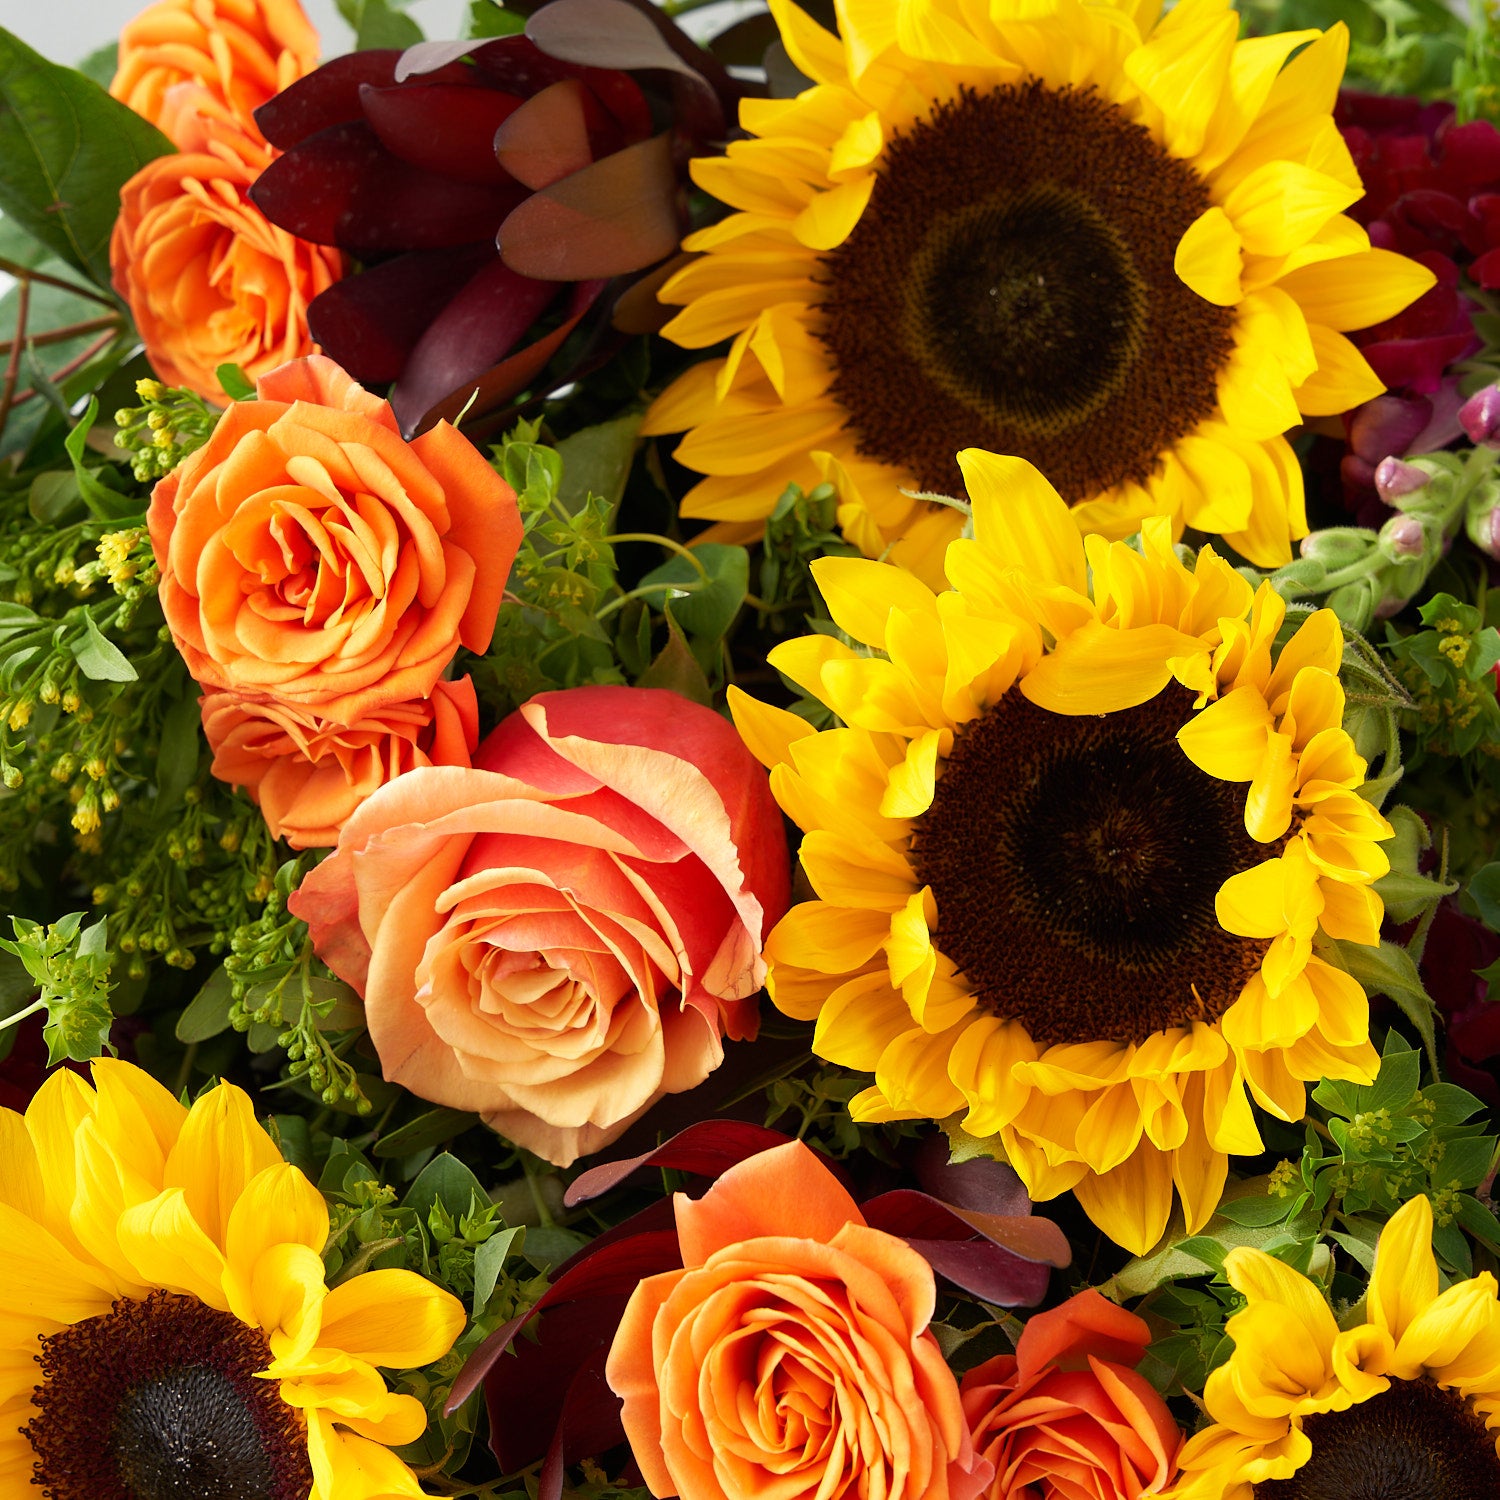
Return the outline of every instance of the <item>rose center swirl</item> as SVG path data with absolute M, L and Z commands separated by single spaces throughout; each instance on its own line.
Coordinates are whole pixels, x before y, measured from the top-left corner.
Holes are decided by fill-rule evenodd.
M 1392 1380 L 1388 1390 L 1341 1412 L 1312 1415 L 1304 1419 L 1303 1429 L 1312 1447 L 1311 1457 L 1288 1479 L 1263 1481 L 1253 1486 L 1254 1500 L 1493 1500 L 1500 1492 L 1500 1460 L 1496 1451 L 1496 1437 L 1462 1397 L 1428 1379 Z
M 1193 170 L 1092 90 L 1050 89 L 1035 81 L 979 94 L 967 91 L 889 142 L 870 203 L 849 238 L 821 261 L 827 285 L 821 334 L 835 367 L 834 394 L 849 415 L 860 453 L 912 472 L 928 490 L 962 493 L 955 453 L 968 445 L 1023 456 L 1038 466 L 1069 501 L 1151 475 L 1161 454 L 1217 408 L 1216 378 L 1232 350 L 1233 310 L 1208 303 L 1183 284 L 1173 267 L 1178 240 L 1210 203 L 1207 187 Z
M 912 850 L 919 879 L 931 886 L 937 907 L 936 944 L 964 973 L 980 1005 L 999 1016 L 1018 1020 L 1043 1045 L 1101 1039 L 1137 1043 L 1161 1029 L 1219 1019 L 1258 968 L 1268 944 L 1227 933 L 1217 922 L 1214 897 L 1226 878 L 1279 852 L 1252 839 L 1244 828 L 1243 788 L 1206 776 L 1185 757 L 1174 736 L 1191 714 L 1192 693 L 1173 684 L 1144 705 L 1106 715 L 1064 716 L 1040 709 L 1015 690 L 960 732 L 941 770 L 931 808 L 916 821 Z
M 313 1479 L 299 1415 L 281 1399 L 277 1382 L 256 1378 L 273 1360 L 262 1332 L 192 1298 L 162 1291 L 141 1300 L 120 1299 L 107 1314 L 89 1318 L 42 1339 L 38 1360 L 43 1378 L 31 1397 L 38 1412 L 24 1429 L 36 1456 L 33 1482 L 49 1500 L 305 1500 Z

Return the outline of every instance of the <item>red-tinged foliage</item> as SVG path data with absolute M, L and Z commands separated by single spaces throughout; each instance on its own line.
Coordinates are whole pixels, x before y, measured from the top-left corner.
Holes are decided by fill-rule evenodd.
M 604 330 L 614 303 L 636 279 L 674 255 L 687 224 L 686 161 L 724 131 L 738 90 L 725 72 L 653 8 L 619 0 L 552 0 L 531 16 L 527 34 L 468 44 L 426 43 L 402 53 L 384 48 L 336 59 L 296 82 L 257 112 L 257 123 L 282 154 L 257 180 L 250 195 L 269 220 L 303 239 L 338 246 L 357 258 L 361 268 L 312 302 L 308 316 L 313 337 L 359 381 L 395 382 L 391 402 L 408 436 L 469 405 L 469 427 L 538 383 L 544 369 L 587 315 Z M 572 286 L 560 326 L 529 338 L 540 317 L 555 317 L 563 287 Z M 575 377 L 571 368 L 555 371 L 548 389 Z
M 563 1468 L 624 1441 L 617 1399 L 602 1381 L 604 1361 L 630 1294 L 641 1279 L 681 1266 L 671 1200 L 664 1199 L 600 1236 L 564 1265 L 537 1305 L 489 1337 L 470 1358 L 453 1387 L 448 1410 L 455 1410 L 484 1383 L 493 1449 L 506 1472 L 543 1459 L 537 1500 L 559 1500 Z M 1014 1173 L 1003 1162 L 979 1161 L 951 1166 L 944 1141 L 936 1137 L 916 1149 L 911 1165 L 916 1179 L 936 1192 L 899 1188 L 864 1199 L 860 1209 L 871 1226 L 902 1238 L 955 1287 L 998 1305 L 1035 1305 L 1045 1294 L 1051 1267 L 1070 1263 L 1069 1242 L 1054 1223 L 1031 1216 L 1031 1204 Z M 634 1157 L 590 1168 L 571 1183 L 564 1201 L 572 1208 L 623 1186 L 638 1173 L 676 1170 L 700 1179 L 694 1197 L 731 1167 L 790 1138 L 746 1120 L 710 1119 L 693 1124 L 663 1143 Z M 519 1336 L 534 1319 L 540 1319 L 535 1341 Z

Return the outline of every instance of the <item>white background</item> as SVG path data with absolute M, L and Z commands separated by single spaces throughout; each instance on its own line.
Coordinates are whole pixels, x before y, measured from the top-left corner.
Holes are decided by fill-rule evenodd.
M 116 38 L 122 25 L 145 7 L 149 0 L 0 0 L 0 24 L 53 61 L 71 64 Z M 431 40 L 455 36 L 466 7 L 465 0 L 415 0 L 408 12 Z M 324 56 L 331 57 L 350 50 L 353 35 L 337 13 L 333 0 L 303 0 L 304 7 L 323 39 Z

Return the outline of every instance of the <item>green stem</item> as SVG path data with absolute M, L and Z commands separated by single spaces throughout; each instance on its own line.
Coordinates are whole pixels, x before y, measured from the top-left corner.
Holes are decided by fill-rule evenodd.
M 19 1023 L 35 1013 L 46 1009 L 46 1002 L 44 998 L 40 998 L 29 1006 L 0 1020 L 0 1031 Z
M 690 591 L 675 583 L 661 583 L 663 584 L 643 585 L 609 601 L 596 612 L 595 619 L 601 621 L 616 612 L 632 599 L 644 598 L 652 594 L 676 594 L 687 595 Z
M 658 545 L 677 554 L 691 563 L 705 584 L 712 581 L 707 571 L 691 549 L 673 540 L 657 534 L 628 532 L 609 535 L 602 539 L 605 544 L 612 545 L 622 542 L 643 542 Z

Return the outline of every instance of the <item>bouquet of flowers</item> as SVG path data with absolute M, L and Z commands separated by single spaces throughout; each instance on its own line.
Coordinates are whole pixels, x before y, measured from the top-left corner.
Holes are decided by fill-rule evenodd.
M 1379 1500 L 1493 1500 L 1500 1492 L 1500 703 L 1500 12 L 1409 0 L 738 0 L 471 0 L 462 37 L 426 39 L 399 0 L 338 0 L 354 45 L 332 57 L 295 0 L 153 0 L 105 51 L 70 67 L 0 35 L 0 1080 L 0 1491 L 59 1500 Z

